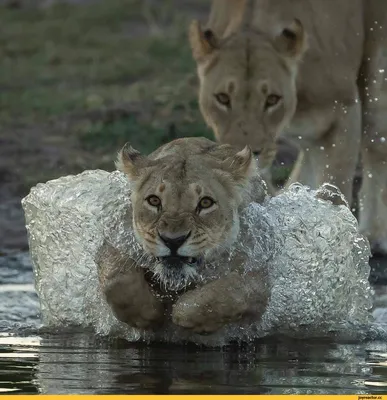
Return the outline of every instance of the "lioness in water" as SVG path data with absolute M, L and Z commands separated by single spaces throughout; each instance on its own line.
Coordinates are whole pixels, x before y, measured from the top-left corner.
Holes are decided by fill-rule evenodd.
M 386 94 L 382 92 L 385 65 L 382 52 L 386 45 L 387 21 L 387 1 L 381 0 L 213 0 L 208 24 L 204 30 L 195 20 L 190 27 L 190 40 L 200 79 L 199 103 L 202 114 L 220 142 L 242 146 L 249 144 L 253 151 L 260 154 L 259 163 L 270 182 L 268 171 L 276 152 L 276 140 L 281 133 L 296 143 L 302 150 L 289 182 L 298 181 L 313 188 L 324 182 L 331 182 L 339 187 L 351 203 L 353 179 L 360 151 L 364 170 L 361 193 L 360 222 L 361 229 L 368 237 L 374 250 L 387 251 L 387 169 L 385 164 L 387 153 L 387 119 L 383 114 L 387 108 Z
M 161 147 L 147 157 L 127 145 L 119 154 L 117 168 L 126 173 L 133 184 L 132 199 L 132 224 L 137 239 L 150 259 L 143 258 L 162 293 L 185 291 L 194 285 L 201 273 L 208 274 L 211 269 L 204 265 L 230 247 L 235 241 L 239 233 L 239 211 L 252 201 L 262 202 L 266 195 L 265 184 L 259 176 L 251 150 L 247 147 L 239 152 L 229 145 L 219 145 L 204 138 L 186 138 L 173 141 Z M 213 332 L 228 322 L 237 321 L 242 315 L 254 314 L 257 319 L 264 311 L 268 296 L 261 278 L 252 279 L 254 274 L 239 274 L 234 271 L 226 276 L 182 295 L 174 307 L 172 318 L 175 323 L 198 332 Z M 105 243 L 99 261 L 103 291 L 117 318 L 135 327 L 148 328 L 164 320 L 164 305 L 160 297 L 156 297 L 147 282 L 143 271 L 135 260 L 129 260 Z M 235 292 L 228 290 L 232 287 L 239 289 Z
M 147 157 L 128 146 L 124 147 L 119 154 L 117 167 L 127 174 L 133 184 L 131 198 L 132 227 L 143 253 L 139 256 L 121 254 L 107 243 L 101 249 L 97 258 L 101 286 L 107 300 L 118 319 L 134 327 L 151 328 L 171 317 L 175 324 L 197 332 L 212 333 L 227 324 L 248 316 L 258 321 L 264 312 L 270 297 L 268 280 L 263 263 L 261 268 L 258 260 L 244 259 L 242 248 L 236 256 L 231 249 L 236 246 L 237 241 L 250 248 L 256 240 L 243 223 L 242 212 L 253 203 L 262 203 L 267 194 L 264 183 L 257 172 L 256 163 L 251 150 L 247 147 L 240 151 L 229 145 L 220 145 L 203 138 L 187 138 L 176 140 L 163 146 Z M 335 204 L 346 204 L 335 188 L 325 185 L 317 193 L 317 197 Z M 254 263 L 254 269 L 244 270 L 250 261 Z M 269 251 L 263 250 L 263 256 L 270 258 Z M 259 244 L 259 248 L 266 249 L 264 242 Z M 221 265 L 215 267 L 214 260 Z

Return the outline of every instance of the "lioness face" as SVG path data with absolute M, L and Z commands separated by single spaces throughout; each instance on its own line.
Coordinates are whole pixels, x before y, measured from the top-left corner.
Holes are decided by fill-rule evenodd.
M 242 147 L 248 144 L 254 152 L 262 155 L 259 159 L 260 167 L 264 167 L 271 163 L 275 155 L 277 137 L 292 118 L 295 112 L 297 102 L 296 81 L 297 62 L 303 49 L 303 32 L 300 24 L 296 21 L 292 26 L 285 29 L 277 36 L 272 37 L 256 32 L 242 32 L 221 40 L 217 39 L 211 31 L 202 32 L 196 22 L 191 27 L 190 37 L 194 56 L 198 64 L 198 73 L 200 81 L 199 102 L 201 111 L 207 123 L 213 130 L 218 141 Z
M 129 151 L 121 151 L 122 164 L 127 166 L 123 168 L 126 173 L 131 169 L 129 176 L 136 181 L 132 196 L 133 212 L 133 225 L 136 236 L 147 254 L 151 256 L 146 262 L 150 264 L 150 268 L 167 289 L 180 290 L 197 278 L 205 262 L 219 250 L 226 248 L 235 240 L 239 230 L 238 207 L 240 203 L 240 183 L 233 172 L 244 168 L 246 176 L 253 160 L 250 150 L 247 149 L 235 155 L 235 165 L 231 165 L 233 161 L 219 162 L 204 155 L 182 156 L 178 154 L 151 160 L 142 156 L 136 167 Z

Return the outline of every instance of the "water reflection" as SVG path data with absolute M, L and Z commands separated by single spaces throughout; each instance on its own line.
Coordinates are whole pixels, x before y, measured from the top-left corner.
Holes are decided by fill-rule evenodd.
M 109 394 L 117 393 L 170 394 L 197 393 L 306 394 L 387 393 L 387 343 L 373 342 L 363 344 L 335 343 L 324 341 L 293 341 L 284 339 L 266 340 L 239 348 L 231 346 L 224 349 L 205 349 L 194 346 L 128 344 L 118 340 L 108 342 L 97 338 L 91 334 L 60 331 L 53 335 L 45 334 L 23 337 L 10 333 L 0 333 L 0 394 L 15 393 L 92 393 Z M 39 304 L 31 284 L 32 271 L 22 279 L 10 269 L 7 273 L 2 269 L 0 279 L 3 283 L 0 287 L 0 329 L 4 332 L 36 332 L 39 322 L 38 314 Z M 387 271 L 385 262 L 381 264 L 373 263 L 375 291 L 375 307 L 382 322 L 387 322 L 387 289 L 385 285 L 387 281 L 380 271 Z
M 212 393 L 290 394 L 312 394 L 381 393 L 387 391 L 387 343 L 376 342 L 363 344 L 341 344 L 318 341 L 311 342 L 288 340 L 270 340 L 237 348 L 232 346 L 222 349 L 208 349 L 192 346 L 130 344 L 122 341 L 106 342 L 84 334 L 68 334 L 24 338 L 8 336 L 0 336 L 0 390 L 30 393 L 88 393 L 103 394 L 124 393 L 155 394 Z
M 18 346 L 6 345 L 0 344 L 0 392 L 5 394 L 10 393 L 17 393 L 35 394 L 40 392 L 36 381 L 36 373 L 39 360 L 38 350 L 36 347 L 34 352 L 30 352 Z

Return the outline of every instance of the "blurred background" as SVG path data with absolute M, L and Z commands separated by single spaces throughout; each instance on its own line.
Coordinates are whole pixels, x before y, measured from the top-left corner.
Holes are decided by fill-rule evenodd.
M 211 5 L 208 0 L 0 0 L 0 253 L 27 249 L 27 241 L 20 201 L 36 183 L 89 169 L 113 170 L 116 153 L 126 141 L 130 141 L 134 147 L 148 153 L 163 143 L 180 136 L 203 136 L 213 138 L 211 131 L 205 125 L 198 109 L 196 71 L 187 39 L 187 28 L 191 19 L 196 18 L 205 22 Z M 294 149 L 286 147 L 274 172 L 278 183 L 284 179 L 295 156 Z
M 287 344 L 285 340 L 265 343 L 256 348 L 231 348 L 224 352 L 164 347 L 157 348 L 120 343 L 103 347 L 100 338 L 89 337 L 87 332 L 79 336 L 63 331 L 51 336 L 40 329 L 38 337 L 17 337 L 40 327 L 38 296 L 34 290 L 33 277 L 21 200 L 36 183 L 91 169 L 114 170 L 115 153 L 129 140 L 135 148 L 148 153 L 164 143 L 181 136 L 204 136 L 214 139 L 200 114 L 197 101 L 198 82 L 187 36 L 188 25 L 193 17 L 205 22 L 209 12 L 211 0 L 0 0 L 0 392 L 33 393 L 41 392 L 116 393 L 194 393 L 198 392 L 281 393 L 365 393 L 386 390 L 386 343 L 342 344 L 318 342 Z M 296 149 L 282 142 L 273 170 L 275 180 L 279 185 L 285 180 L 297 153 Z M 387 268 L 380 264 L 384 274 L 377 273 L 376 306 L 385 313 L 387 297 Z

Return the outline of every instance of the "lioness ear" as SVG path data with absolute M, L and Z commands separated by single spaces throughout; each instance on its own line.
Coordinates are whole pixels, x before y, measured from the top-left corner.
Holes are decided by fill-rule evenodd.
M 230 157 L 223 162 L 223 164 L 237 182 L 242 182 L 256 174 L 256 162 L 253 156 L 253 153 L 249 146 L 246 146 L 245 148 L 234 155 L 235 156 Z
M 116 167 L 119 171 L 123 172 L 128 175 L 131 180 L 135 180 L 138 176 L 140 169 L 147 165 L 148 158 L 132 147 L 128 142 L 123 147 L 119 152 L 115 163 Z
M 214 50 L 218 48 L 218 40 L 216 36 L 212 30 L 208 29 L 203 31 L 200 26 L 199 22 L 195 19 L 191 24 L 189 30 L 189 39 L 194 59 L 198 62 L 202 61 L 207 55 L 211 54 Z
M 278 51 L 287 56 L 297 59 L 301 58 L 305 51 L 307 47 L 307 39 L 305 31 L 301 22 L 296 18 L 290 25 L 282 29 L 281 33 L 275 38 L 275 45 Z

